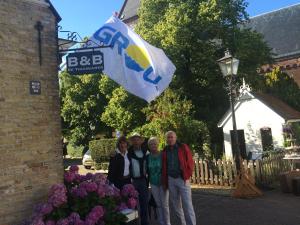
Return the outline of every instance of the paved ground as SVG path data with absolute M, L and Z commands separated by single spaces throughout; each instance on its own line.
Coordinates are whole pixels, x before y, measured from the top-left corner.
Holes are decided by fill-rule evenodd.
M 291 194 L 283 194 L 276 190 L 264 192 L 264 196 L 260 198 L 248 200 L 238 199 L 231 198 L 229 190 L 193 189 L 193 200 L 197 221 L 197 225 L 300 225 L 300 197 L 297 197 Z M 87 170 L 80 166 L 80 173 L 93 172 L 93 170 Z M 172 215 L 172 225 L 180 225 Z M 151 225 L 157 225 L 153 220 Z M 76 162 L 80 165 L 80 160 Z
M 209 193 L 205 190 L 199 190 L 193 189 L 193 200 L 197 221 L 197 225 L 300 225 L 300 197 L 297 197 L 291 194 L 281 194 L 278 190 L 265 192 L 263 197 L 256 199 L 249 200 L 237 199 L 232 198 L 229 194 L 218 194 L 217 192 Z M 172 215 L 171 217 L 172 225 L 180 225 Z M 152 221 L 152 225 L 159 225 Z

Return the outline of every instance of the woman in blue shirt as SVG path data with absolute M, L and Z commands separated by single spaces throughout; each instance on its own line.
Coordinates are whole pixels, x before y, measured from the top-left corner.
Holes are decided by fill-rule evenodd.
M 158 139 L 154 137 L 153 137 L 149 139 L 148 144 L 150 150 L 150 154 L 148 155 L 147 164 L 148 174 L 149 180 L 151 187 L 151 191 L 157 206 L 158 213 L 158 217 L 160 225 L 170 225 L 169 207 L 168 202 L 169 194 L 167 190 L 164 190 L 162 185 L 161 184 L 162 162 L 161 155 L 158 149 Z

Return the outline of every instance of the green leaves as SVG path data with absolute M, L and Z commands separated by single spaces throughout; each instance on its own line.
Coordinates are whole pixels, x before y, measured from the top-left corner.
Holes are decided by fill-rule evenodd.
M 108 103 L 105 97 L 100 91 L 99 88 L 99 82 L 102 76 L 98 74 L 92 75 L 84 75 L 79 77 L 71 76 L 64 72 L 61 76 L 61 87 L 60 89 L 62 105 L 61 111 L 61 115 L 65 123 L 67 132 L 65 134 L 74 144 L 81 145 L 87 145 L 89 141 L 93 136 L 106 129 L 105 124 L 101 122 L 100 117 L 104 110 L 104 106 Z
M 139 12 L 139 20 L 135 30 L 145 39 L 154 45 L 163 48 L 177 68 L 174 78 L 171 84 L 171 89 L 190 100 L 195 109 L 194 119 L 204 121 L 209 125 L 210 133 L 214 138 L 213 142 L 222 145 L 223 139 L 222 135 L 217 135 L 217 123 L 229 106 L 227 95 L 223 87 L 224 82 L 217 64 L 216 60 L 222 57 L 226 48 L 229 48 L 241 62 L 239 70 L 239 77 L 245 77 L 247 82 L 251 84 L 253 88 L 260 88 L 261 82 L 257 70 L 261 65 L 271 61 L 270 50 L 263 40 L 262 36 L 247 29 L 244 25 L 248 18 L 246 10 L 247 4 L 245 0 L 187 0 L 183 1 L 175 0 L 143 0 Z M 149 129 L 154 130 L 155 125 L 148 125 Z
M 146 104 L 144 101 L 132 95 L 126 91 L 123 87 L 119 87 L 112 91 L 111 97 L 105 110 L 100 119 L 109 126 L 121 131 L 126 134 L 129 131 L 143 124 L 145 120 L 144 114 L 140 111 Z
M 265 74 L 264 78 L 264 82 L 265 86 L 263 90 L 265 92 L 275 96 L 288 104 L 297 110 L 300 111 L 300 91 L 299 87 L 292 77 L 291 78 L 288 74 L 281 71 L 280 68 L 275 68 L 272 72 Z
M 116 139 L 99 139 L 101 140 L 96 140 L 90 141 L 89 146 L 90 151 L 91 149 L 91 156 L 93 160 L 97 163 L 99 163 L 108 162 L 109 160 L 110 154 L 115 151 L 116 147 Z
M 220 145 L 218 152 L 222 153 L 223 134 L 217 130 L 217 123 L 229 106 L 228 97 L 224 88 L 224 82 L 216 60 L 222 57 L 226 48 L 232 50 L 235 56 L 240 59 L 239 78 L 245 78 L 255 91 L 264 88 L 264 80 L 258 75 L 257 70 L 261 65 L 271 62 L 270 50 L 261 35 L 248 29 L 246 24 L 248 17 L 246 10 L 247 3 L 243 0 L 142 0 L 139 12 L 139 21 L 134 30 L 147 41 L 154 45 L 163 49 L 175 65 L 177 69 L 169 90 L 150 105 L 127 92 L 108 77 L 99 75 L 86 75 L 82 77 L 73 77 L 62 75 L 61 95 L 63 100 L 62 115 L 69 131 L 68 135 L 77 143 L 85 143 L 97 133 L 116 129 L 126 134 L 134 130 L 139 130 L 147 136 L 153 135 L 158 136 L 163 140 L 165 131 L 172 129 L 176 130 L 181 140 L 192 145 L 194 150 L 209 157 L 210 142 Z M 95 131 L 90 127 L 96 127 Z
M 183 98 L 177 93 L 169 89 L 153 103 L 149 106 L 144 109 L 144 111 L 146 114 L 148 123 L 141 127 L 140 131 L 143 135 L 148 137 L 155 136 L 159 138 L 161 142 L 161 147 L 163 147 L 165 139 L 165 133 L 169 130 L 173 130 L 177 133 L 179 140 L 183 142 L 188 143 L 193 151 L 210 158 L 210 141 L 209 132 L 205 123 L 194 119 L 194 114 L 193 107 L 191 102 Z

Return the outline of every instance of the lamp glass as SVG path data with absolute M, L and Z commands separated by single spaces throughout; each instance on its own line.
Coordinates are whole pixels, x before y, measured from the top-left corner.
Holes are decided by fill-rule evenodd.
M 239 60 L 235 58 L 227 58 L 227 59 L 220 61 L 219 60 L 219 65 L 222 73 L 224 77 L 232 75 L 236 75 L 238 70 L 239 62 Z

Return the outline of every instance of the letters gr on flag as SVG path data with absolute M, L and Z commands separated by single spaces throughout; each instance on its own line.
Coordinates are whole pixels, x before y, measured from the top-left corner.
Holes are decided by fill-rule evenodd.
M 125 24 L 115 16 L 113 16 L 107 21 L 103 27 L 96 31 L 90 39 L 91 42 L 96 44 L 88 47 L 93 47 L 101 44 L 105 46 L 112 46 L 108 48 L 102 49 L 105 59 L 103 72 L 131 93 L 150 102 L 160 95 L 169 85 L 171 81 L 176 68 L 162 50 L 151 45 L 145 41 Z
M 103 71 L 104 67 L 103 57 L 103 53 L 99 51 L 90 51 L 88 52 L 79 52 L 71 53 L 66 57 L 67 65 L 67 72 L 72 75 L 91 74 L 96 73 L 100 73 Z

